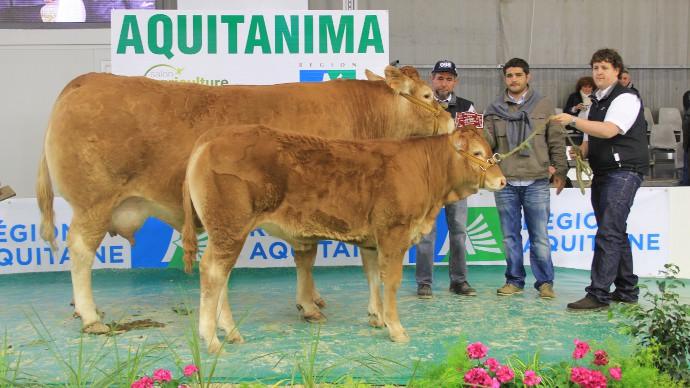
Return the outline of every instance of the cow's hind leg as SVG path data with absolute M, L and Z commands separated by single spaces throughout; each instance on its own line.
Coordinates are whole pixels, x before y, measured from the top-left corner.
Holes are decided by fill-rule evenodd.
M 219 325 L 226 333 L 225 341 L 231 343 L 243 343 L 244 341 L 233 318 L 231 308 L 228 299 L 228 282 L 231 275 L 232 271 L 229 271 L 228 276 L 225 282 L 225 286 L 222 288 L 218 310 Z
M 380 292 L 381 288 L 380 273 L 379 273 L 377 252 L 375 249 L 361 248 L 362 258 L 362 262 L 369 287 L 369 299 L 368 310 L 369 324 L 373 327 L 384 327 L 383 310 Z
M 400 285 L 402 277 L 402 263 L 405 250 L 405 244 L 392 240 L 388 239 L 381 242 L 379 246 L 378 265 L 384 285 L 383 309 L 384 321 L 389 330 L 390 339 L 395 342 L 405 342 L 409 341 L 409 337 L 400 322 L 397 309 L 397 291 Z
M 108 332 L 110 328 L 102 323 L 94 301 L 92 287 L 92 267 L 97 249 L 106 233 L 111 213 L 111 208 L 94 207 L 86 211 L 76 209 L 73 216 L 67 238 L 67 244 L 70 252 L 71 272 L 75 312 L 82 319 L 82 330 L 87 333 L 100 334 Z
M 325 315 L 319 310 L 319 301 L 321 301 L 321 305 L 326 305 L 318 294 L 315 287 L 313 277 L 313 266 L 317 250 L 317 245 L 307 245 L 294 250 L 297 278 L 297 288 L 296 293 L 297 309 L 301 312 L 303 319 L 309 322 L 322 322 L 326 320 Z
M 218 353 L 223 347 L 216 334 L 217 324 L 220 320 L 223 327 L 235 336 L 241 338 L 240 334 L 236 327 L 227 300 L 222 299 L 223 288 L 227 289 L 227 283 L 230 272 L 235 263 L 243 245 L 244 239 L 238 239 L 226 238 L 227 241 L 217 243 L 209 230 L 209 239 L 207 249 L 208 253 L 202 260 L 200 264 L 201 284 L 200 315 L 199 332 L 211 353 Z

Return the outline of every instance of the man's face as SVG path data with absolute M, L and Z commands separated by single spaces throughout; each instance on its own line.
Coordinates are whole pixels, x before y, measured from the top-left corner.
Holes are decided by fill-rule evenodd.
M 611 63 L 604 61 L 599 62 L 594 62 L 592 65 L 592 76 L 596 85 L 598 89 L 603 90 L 617 82 L 620 69 L 615 68 Z
M 448 72 L 438 72 L 432 74 L 431 85 L 433 91 L 437 99 L 442 100 L 447 99 L 454 89 L 458 81 L 457 77 L 453 74 Z
M 530 79 L 530 75 L 525 73 L 525 71 L 520 67 L 510 67 L 505 70 L 504 80 L 507 88 L 511 94 L 517 96 L 523 94 L 527 88 L 528 83 Z
M 622 73 L 619 81 L 622 86 L 627 87 L 628 87 L 631 82 L 631 77 L 629 73 Z

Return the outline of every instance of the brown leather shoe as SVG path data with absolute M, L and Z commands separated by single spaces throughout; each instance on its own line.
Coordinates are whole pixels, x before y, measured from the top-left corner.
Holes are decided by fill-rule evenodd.
M 543 283 L 539 288 L 539 296 L 544 299 L 554 299 L 556 295 L 553 289 L 553 285 L 549 283 Z
M 610 306 L 609 305 L 601 302 L 589 295 L 586 295 L 585 297 L 575 302 L 567 304 L 567 309 L 571 310 L 580 311 L 594 311 L 606 309 Z
M 477 294 L 475 289 L 471 287 L 469 283 L 467 281 L 460 283 L 451 283 L 449 290 L 454 293 L 459 295 L 472 296 L 476 296 Z
M 497 290 L 497 294 L 501 296 L 508 296 L 516 294 L 521 294 L 523 291 L 523 289 L 516 286 L 514 284 L 506 283 L 505 285 L 498 289 Z
M 433 296 L 431 286 L 426 284 L 419 284 L 417 290 L 417 294 L 420 299 L 431 299 Z
M 13 189 L 9 186 L 2 186 L 4 187 L 0 187 L 0 201 L 1 201 L 14 197 L 16 194 Z

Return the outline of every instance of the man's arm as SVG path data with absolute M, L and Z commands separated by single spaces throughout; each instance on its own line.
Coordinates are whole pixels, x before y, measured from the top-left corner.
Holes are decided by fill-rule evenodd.
M 493 116 L 484 116 L 484 136 L 493 151 L 495 152 L 497 147 L 497 141 L 495 136 L 494 127 Z

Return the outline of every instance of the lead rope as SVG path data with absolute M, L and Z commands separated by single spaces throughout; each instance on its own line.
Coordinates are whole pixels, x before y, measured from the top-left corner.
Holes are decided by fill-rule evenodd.
M 567 140 L 574 149 L 575 153 L 574 157 L 576 162 L 576 176 L 579 188 L 582 194 L 585 195 L 585 187 L 582 178 L 583 173 L 587 175 L 590 181 L 592 176 L 592 170 L 588 162 L 582 158 L 582 153 L 579 147 L 574 144 L 570 138 L 566 135 Z M 515 153 L 526 148 L 531 148 L 529 142 L 541 131 L 545 131 L 546 125 L 556 116 L 549 116 L 547 120 L 542 124 L 538 125 L 532 133 L 521 143 L 513 149 L 504 154 L 495 154 L 493 158 L 500 162 Z
M 409 94 L 405 93 L 399 94 L 415 105 L 424 109 L 432 113 L 434 118 L 434 124 L 433 135 L 437 135 L 439 128 L 439 117 L 443 109 L 434 107 L 423 101 Z

